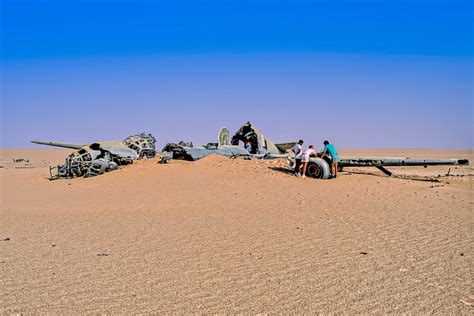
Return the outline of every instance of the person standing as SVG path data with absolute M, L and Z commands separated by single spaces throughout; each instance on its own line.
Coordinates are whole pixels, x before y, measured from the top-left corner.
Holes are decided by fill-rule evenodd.
M 331 160 L 331 173 L 333 178 L 337 177 L 337 173 L 338 163 L 340 159 L 336 150 L 333 144 L 330 144 L 329 141 L 325 140 L 323 144 L 324 144 L 325 148 L 324 146 L 323 152 L 321 158 L 323 158 L 326 156 L 330 156 Z
M 299 140 L 298 142 L 292 149 L 295 154 L 295 159 L 294 174 L 295 176 L 299 176 L 300 174 L 300 169 L 302 160 L 303 150 L 302 151 L 303 140 Z
M 312 156 L 316 155 L 316 152 L 313 145 L 310 145 L 308 149 L 305 151 L 304 152 L 302 157 L 303 169 L 303 178 L 306 178 L 306 174 L 307 166 L 311 155 Z
M 248 140 L 247 140 L 244 145 L 244 147 L 250 154 L 252 151 L 252 146 L 250 141 Z

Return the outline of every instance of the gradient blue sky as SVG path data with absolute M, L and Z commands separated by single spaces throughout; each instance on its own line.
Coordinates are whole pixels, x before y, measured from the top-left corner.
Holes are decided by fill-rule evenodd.
M 279 1 L 244 1 L 58 0 L 2 0 L 1 41 L 1 117 L 2 147 L 29 147 L 29 139 L 42 139 L 85 143 L 93 140 L 122 139 L 130 134 L 144 131 L 154 133 L 160 145 L 185 139 L 201 143 L 214 141 L 219 128 L 226 125 L 232 132 L 249 119 L 274 141 L 302 139 L 318 145 L 327 138 L 341 148 L 473 148 L 473 26 L 472 1 L 451 0 Z

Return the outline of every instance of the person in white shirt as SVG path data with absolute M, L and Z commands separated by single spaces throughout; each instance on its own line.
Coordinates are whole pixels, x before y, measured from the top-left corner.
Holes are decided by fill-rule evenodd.
M 299 140 L 297 144 L 296 143 L 292 150 L 295 154 L 295 158 L 294 173 L 295 176 L 299 176 L 300 174 L 300 169 L 302 160 L 303 152 L 302 146 L 304 142 L 302 141 L 304 140 Z
M 312 156 L 316 156 L 316 152 L 313 145 L 310 145 L 308 149 L 305 151 L 304 152 L 302 156 L 303 170 L 303 178 L 306 178 L 306 174 L 307 166 L 311 155 Z

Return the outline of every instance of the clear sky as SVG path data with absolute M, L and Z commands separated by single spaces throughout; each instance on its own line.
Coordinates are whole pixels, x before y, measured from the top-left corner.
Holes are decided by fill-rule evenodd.
M 96 140 L 122 139 L 131 134 L 144 131 L 154 133 L 159 145 L 184 139 L 200 143 L 214 142 L 220 126 L 226 126 L 233 132 L 249 119 L 273 141 L 304 140 L 319 146 L 327 138 L 341 148 L 473 148 L 473 6 L 471 0 L 392 0 L 239 1 L 67 0 L 1 0 L 1 147 L 30 147 L 29 140 L 38 139 L 85 143 Z

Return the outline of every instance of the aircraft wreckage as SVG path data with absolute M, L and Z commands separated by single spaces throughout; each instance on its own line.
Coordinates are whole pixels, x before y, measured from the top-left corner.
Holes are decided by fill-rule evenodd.
M 156 152 L 155 146 L 156 140 L 151 134 L 143 133 L 127 137 L 124 141 L 98 142 L 86 145 L 38 141 L 32 141 L 32 143 L 65 148 L 77 149 L 66 158 L 65 164 L 55 167 L 50 167 L 50 179 L 81 177 L 89 177 L 101 174 L 116 169 L 120 166 L 129 164 L 136 160 L 144 157 L 151 158 L 155 156 Z M 203 145 L 194 145 L 190 142 L 169 143 L 162 150 L 160 163 L 165 163 L 174 159 L 180 159 L 194 161 L 201 159 L 211 154 L 216 154 L 233 158 L 242 157 L 246 159 L 286 159 L 289 167 L 293 168 L 294 163 L 293 155 L 290 150 L 296 142 L 279 143 L 275 144 L 265 136 L 254 126 L 248 121 L 231 138 L 227 128 L 223 128 L 219 131 L 217 141 Z M 393 175 L 385 168 L 392 166 L 418 166 L 447 165 L 468 165 L 469 161 L 465 159 L 420 159 L 377 157 L 340 157 L 339 170 L 348 167 L 376 167 L 388 175 Z M 311 157 L 307 167 L 306 176 L 319 179 L 331 179 L 330 157 Z M 239 144 L 244 142 L 245 148 Z
M 186 142 L 182 141 L 177 144 L 173 143 L 167 144 L 162 150 L 162 158 L 160 163 L 164 163 L 172 159 L 180 159 L 192 161 L 201 159 L 211 154 L 223 155 L 232 158 L 238 157 L 264 159 L 273 159 L 282 158 L 286 159 L 289 167 L 293 168 L 294 162 L 292 156 L 288 151 L 297 143 L 293 142 L 275 144 L 266 137 L 254 126 L 248 122 L 240 128 L 230 140 L 229 137 L 229 131 L 225 128 L 221 128 L 218 135 L 218 142 L 205 145 L 194 145 L 190 142 Z M 469 165 L 468 159 L 420 159 L 400 158 L 378 157 L 341 157 L 339 164 L 340 171 L 346 167 L 375 167 L 391 177 L 392 173 L 384 167 L 392 166 L 419 166 L 448 165 Z M 330 157 L 323 158 L 315 157 L 310 157 L 306 173 L 307 176 L 319 179 L 331 179 Z M 239 142 L 249 145 L 247 149 L 239 146 Z
M 193 161 L 201 159 L 211 154 L 216 154 L 231 157 L 231 158 L 242 157 L 249 159 L 251 158 L 268 159 L 285 158 L 289 157 L 287 150 L 291 148 L 295 143 L 287 143 L 275 144 L 267 138 L 256 128 L 248 122 L 238 130 L 232 138 L 229 137 L 229 132 L 227 128 L 221 128 L 218 134 L 217 143 L 209 143 L 206 145 L 195 145 L 191 142 L 182 141 L 178 143 L 168 143 L 162 150 L 162 163 L 174 159 L 179 159 Z M 238 145 L 240 141 L 249 145 L 248 149 Z
M 149 158 L 153 158 L 156 153 L 155 147 L 156 139 L 150 134 L 143 133 L 127 137 L 123 142 L 117 141 L 96 142 L 86 145 L 52 142 L 47 142 L 35 140 L 31 143 L 73 149 L 77 150 L 70 154 L 66 159 L 65 164 L 54 167 L 50 167 L 50 179 L 52 180 L 61 178 L 90 177 L 102 174 L 109 171 L 117 169 L 118 166 L 130 164 L 135 160 L 145 157 Z

